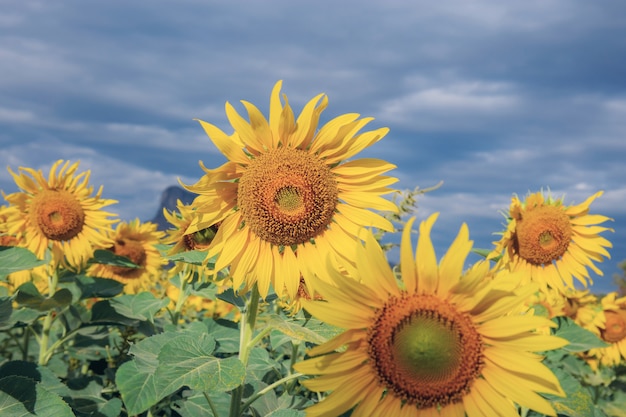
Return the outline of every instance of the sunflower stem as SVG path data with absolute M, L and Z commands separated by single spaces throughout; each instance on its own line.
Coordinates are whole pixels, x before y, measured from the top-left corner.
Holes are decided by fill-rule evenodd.
M 303 375 L 299 373 L 293 373 L 282 378 L 267 386 L 261 390 L 252 395 L 245 403 L 242 408 L 242 412 L 252 404 L 252 403 L 265 394 L 273 390 L 277 387 L 281 385 L 296 379 Z
M 176 303 L 174 312 L 172 316 L 172 322 L 176 327 L 180 319 L 182 309 L 188 297 L 187 290 L 187 284 L 188 268 L 188 264 L 185 264 L 183 271 L 179 272 L 180 285 L 179 292 Z
M 251 349 L 254 345 L 250 342 L 252 341 L 257 317 L 260 296 L 256 283 L 251 290 L 250 296 L 242 313 L 240 323 L 240 342 L 238 358 L 246 368 Z M 244 384 L 242 384 L 234 390 L 232 394 L 229 417 L 239 417 L 243 414 L 242 400 L 243 396 Z
M 40 344 L 38 364 L 41 365 L 46 365 L 50 357 L 48 354 L 48 347 L 54 315 L 54 310 L 52 309 L 46 313 L 42 327 L 42 334 L 40 340 Z M 56 268 L 55 269 L 48 281 L 48 297 L 51 297 L 55 294 L 58 283 L 58 272 Z

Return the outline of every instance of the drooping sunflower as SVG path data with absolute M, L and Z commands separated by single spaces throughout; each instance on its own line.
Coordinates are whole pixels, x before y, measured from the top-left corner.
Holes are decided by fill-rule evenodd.
M 618 297 L 617 292 L 611 292 L 602 298 L 598 306 L 600 311 L 595 317 L 587 316 L 587 321 L 581 320 L 581 326 L 593 332 L 601 339 L 610 345 L 606 347 L 590 349 L 584 357 L 592 368 L 596 369 L 599 364 L 611 367 L 616 366 L 626 360 L 626 297 Z
M 611 258 L 606 248 L 611 248 L 612 244 L 599 233 L 614 230 L 598 225 L 612 219 L 601 215 L 589 214 L 589 205 L 604 192 L 600 191 L 587 198 L 582 204 L 568 206 L 563 203 L 563 199 L 553 199 L 550 195 L 546 196 L 541 192 L 529 194 L 523 202 L 514 195 L 510 206 L 507 227 L 499 241 L 493 243 L 496 245 L 491 257 L 502 255 L 500 259 L 501 264 L 514 271 L 522 271 L 530 280 L 563 292 L 568 288 L 574 289 L 574 278 L 586 286 L 592 282 L 587 267 L 602 277 L 602 271 L 595 266 L 594 262 L 601 262 L 604 258 Z
M 114 231 L 110 232 L 110 238 L 114 243 L 106 249 L 117 255 L 126 257 L 139 267 L 135 268 L 114 265 L 100 264 L 94 264 L 89 267 L 88 274 L 95 277 L 100 277 L 113 279 L 125 284 L 124 292 L 132 294 L 144 290 L 148 290 L 152 284 L 158 281 L 164 261 L 156 246 L 164 236 L 164 232 L 158 231 L 156 223 L 148 222 L 142 222 L 138 219 L 128 222 L 120 222 Z
M 463 273 L 464 264 L 472 246 L 467 227 L 463 224 L 456 238 L 438 265 L 429 232 L 437 217 L 436 213 L 420 224 L 417 251 L 413 254 L 410 233 L 413 219 L 408 222 L 402 235 L 400 261 L 401 285 L 397 281 L 373 235 L 366 237 L 365 246 L 357 245 L 356 262 L 358 279 L 335 277 L 336 286 L 320 282 L 319 289 L 325 301 L 301 301 L 304 308 L 317 318 L 347 331 L 308 352 L 314 358 L 295 364 L 295 370 L 318 377 L 301 382 L 312 391 L 333 391 L 325 399 L 307 409 L 307 416 L 337 416 L 354 407 L 352 417 L 401 416 L 438 416 L 445 417 L 470 416 L 518 416 L 514 403 L 548 415 L 556 415 L 551 406 L 539 393 L 565 395 L 556 377 L 541 361 L 542 357 L 535 353 L 565 346 L 567 342 L 561 338 L 536 332 L 537 328 L 556 325 L 546 318 L 524 313 L 526 300 L 538 287 L 532 284 L 519 288 L 516 273 L 502 271 L 494 278 L 487 262 L 480 262 Z
M 164 209 L 164 216 L 172 227 L 166 231 L 166 235 L 162 240 L 164 244 L 173 245 L 168 254 L 175 254 L 188 251 L 207 251 L 210 244 L 219 228 L 219 224 L 215 224 L 205 229 L 199 230 L 195 232 L 187 234 L 186 231 L 196 216 L 194 205 L 187 205 L 178 200 L 176 210 L 170 212 Z M 176 262 L 174 267 L 169 271 L 171 275 L 182 273 L 185 275 L 185 279 L 189 280 L 196 276 L 201 280 L 211 274 L 211 270 L 203 265 L 197 265 L 179 262 Z
M 310 277 L 322 270 L 316 263 L 330 254 L 339 258 L 343 249 L 353 244 L 364 226 L 390 231 L 394 228 L 389 221 L 370 210 L 397 211 L 396 205 L 381 196 L 392 191 L 388 186 L 396 182 L 396 178 L 380 175 L 396 167 L 383 160 L 368 158 L 345 161 L 381 139 L 389 130 L 384 128 L 358 133 L 373 118 L 362 118 L 357 114 L 345 114 L 332 119 L 318 130 L 319 119 L 328 102 L 326 95 L 320 94 L 306 104 L 296 120 L 285 95 L 285 105 L 280 101 L 281 81 L 275 85 L 270 98 L 269 120 L 251 103 L 242 101 L 249 117 L 249 122 L 226 103 L 226 114 L 234 130 L 230 136 L 214 125 L 199 121 L 215 145 L 229 160 L 213 171 L 200 164 L 205 173 L 196 184 L 183 186 L 199 195 L 195 200 L 197 217 L 185 234 L 190 234 L 220 223 L 219 229 L 209 248 L 209 258 L 218 255 L 215 267 L 216 272 L 229 266 L 235 290 L 248 288 L 257 283 L 261 295 L 265 298 L 271 282 L 277 294 L 294 298 L 302 276 L 310 292 L 314 292 Z
M 47 249 L 51 250 L 53 263 L 77 269 L 81 269 L 93 254 L 94 249 L 111 244 L 106 234 L 117 220 L 108 218 L 114 215 L 101 209 L 116 202 L 115 200 L 101 199 L 102 187 L 92 197 L 93 189 L 89 184 L 90 170 L 76 175 L 79 162 L 70 165 L 69 161 L 59 160 L 52 165 L 47 180 L 41 170 L 37 171 L 31 168 L 19 167 L 19 174 L 9 170 L 21 192 L 5 195 L 7 201 L 19 210 L 20 214 L 9 219 L 7 225 L 8 233 L 18 238 L 30 250 L 42 260 Z

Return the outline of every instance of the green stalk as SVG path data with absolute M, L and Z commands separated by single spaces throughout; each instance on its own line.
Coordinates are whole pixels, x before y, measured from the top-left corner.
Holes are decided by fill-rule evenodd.
M 180 283 L 179 294 L 176 303 L 174 312 L 172 315 L 172 323 L 176 326 L 178 326 L 178 322 L 180 318 L 182 309 L 188 297 L 187 290 L 187 281 L 189 270 L 188 264 L 185 264 L 183 270 L 179 274 Z
M 49 310 L 45 316 L 42 328 L 42 334 L 40 340 L 40 345 L 38 363 L 40 365 L 46 365 L 51 356 L 48 353 L 48 347 L 53 320 L 54 310 Z M 48 282 L 48 296 L 51 297 L 55 294 L 58 283 L 58 270 L 55 268 Z
M 249 407 L 252 403 L 265 394 L 271 391 L 275 388 L 290 381 L 295 380 L 304 374 L 298 373 L 293 373 L 282 378 L 267 386 L 250 397 L 242 407 L 242 411 Z
M 260 295 L 256 283 L 251 290 L 250 298 L 247 300 L 245 308 L 242 312 L 240 323 L 240 342 L 238 358 L 246 368 L 250 353 L 254 345 L 251 342 L 253 337 L 258 311 Z M 243 383 L 233 391 L 231 401 L 229 417 L 240 417 L 243 412 L 242 401 L 244 385 Z

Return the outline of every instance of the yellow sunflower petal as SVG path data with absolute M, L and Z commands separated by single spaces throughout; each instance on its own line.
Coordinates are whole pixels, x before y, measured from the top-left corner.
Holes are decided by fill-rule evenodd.
M 518 404 L 549 416 L 555 416 L 556 414 L 549 402 L 535 392 L 528 390 L 516 385 L 511 379 L 508 373 L 496 367 L 486 367 L 483 371 L 483 375 L 485 379 L 493 389 Z
M 506 337 L 519 334 L 540 328 L 545 326 L 550 327 L 555 327 L 555 323 L 546 318 L 530 315 L 516 315 L 514 316 L 507 316 L 496 318 L 480 326 L 480 333 L 490 337 Z
M 328 97 L 324 94 L 319 94 L 306 104 L 296 122 L 297 130 L 290 136 L 288 144 L 289 146 L 302 149 L 307 148 L 313 139 L 319 122 L 320 115 L 327 106 L 328 102 Z M 319 99 L 323 100 L 318 105 Z
M 441 294 L 447 294 L 452 286 L 456 284 L 462 275 L 465 261 L 471 250 L 473 243 L 469 238 L 469 230 L 465 223 L 461 227 L 457 236 L 440 262 L 439 272 L 440 276 L 438 292 Z
M 438 217 L 438 213 L 434 213 L 421 223 L 419 229 L 419 234 L 415 261 L 417 269 L 418 284 L 418 288 L 421 293 L 431 294 L 436 292 L 438 283 L 439 275 L 434 247 L 430 238 L 430 232 L 434 223 Z
M 198 119 L 198 121 L 206 132 L 206 133 L 215 145 L 230 161 L 242 164 L 247 164 L 249 161 L 242 149 L 242 143 L 238 140 L 231 136 L 226 135 L 222 130 L 213 125 Z

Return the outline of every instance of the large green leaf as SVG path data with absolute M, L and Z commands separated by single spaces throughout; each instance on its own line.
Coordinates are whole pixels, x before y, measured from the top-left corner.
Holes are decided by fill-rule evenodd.
M 155 371 L 159 364 L 158 357 L 159 353 L 164 345 L 175 337 L 177 337 L 176 333 L 170 332 L 162 333 L 148 337 L 132 345 L 129 350 L 129 353 L 133 355 L 134 359 L 140 367 L 146 371 L 153 372 Z
M 202 322 L 191 323 L 187 329 L 176 328 L 144 339 L 131 346 L 129 353 L 133 356 L 132 360 L 123 364 L 116 373 L 116 383 L 130 414 L 138 414 L 157 404 L 160 400 L 176 391 L 188 382 L 184 378 L 188 378 L 194 386 L 193 374 L 195 370 L 188 367 L 199 367 L 199 376 L 203 376 L 205 371 L 204 362 L 208 358 L 210 362 L 216 360 L 211 354 L 215 347 L 215 340 L 208 335 L 207 328 Z M 210 376 L 206 384 L 218 387 L 226 379 L 219 374 L 232 367 L 231 360 L 222 360 L 219 364 L 224 369 Z M 193 363 L 185 362 L 186 359 L 195 359 L 200 352 L 203 358 Z M 210 372 L 211 366 L 205 368 Z M 191 345 L 192 353 L 188 353 Z M 179 349 L 181 343 L 183 351 Z
M 0 379 L 0 415 L 5 416 L 17 417 L 36 416 L 75 417 L 70 407 L 63 400 L 60 396 L 46 389 L 44 385 L 30 378 L 21 376 L 11 375 Z
M 115 381 L 127 410 L 130 415 L 138 414 L 148 409 L 162 398 L 157 395 L 157 386 L 154 374 L 149 370 L 138 365 L 136 361 L 132 360 L 121 365 L 116 372 Z
M 610 345 L 600 339 L 593 333 L 581 327 L 572 320 L 566 317 L 559 317 L 554 320 L 558 323 L 558 327 L 555 332 L 555 335 L 563 338 L 569 341 L 570 343 L 562 348 L 563 349 L 569 352 L 582 352 L 594 348 L 602 348 Z
M 34 253 L 25 248 L 0 246 L 0 278 L 14 272 L 18 271 L 31 269 L 46 263 L 46 261 L 38 259 L 34 254 Z
M 144 321 L 148 321 L 152 322 L 156 314 L 163 308 L 169 304 L 169 299 L 162 299 L 156 298 L 151 292 L 143 292 L 136 294 L 126 294 L 110 300 L 110 304 L 119 314 L 129 318 Z
M 215 349 L 215 340 L 209 334 L 197 334 L 177 337 L 166 344 L 161 350 L 158 357 L 159 365 L 156 372 L 156 376 L 163 396 L 168 395 L 182 387 L 187 386 L 193 389 L 205 392 L 224 392 L 232 389 L 242 384 L 245 377 L 245 366 L 235 357 L 221 359 L 211 356 Z

